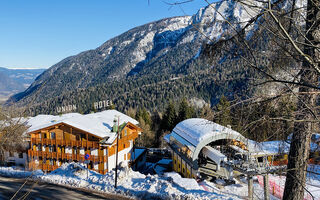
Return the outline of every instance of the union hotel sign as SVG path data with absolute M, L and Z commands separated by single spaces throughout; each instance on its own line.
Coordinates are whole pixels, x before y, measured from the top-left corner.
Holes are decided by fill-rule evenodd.
M 76 111 L 78 107 L 77 104 L 70 104 L 72 105 L 67 105 L 59 107 L 56 108 L 56 112 L 58 113 L 71 112 Z M 101 109 L 106 108 L 113 105 L 111 100 L 101 100 L 103 101 L 94 102 L 93 104 L 93 108 L 96 109 Z

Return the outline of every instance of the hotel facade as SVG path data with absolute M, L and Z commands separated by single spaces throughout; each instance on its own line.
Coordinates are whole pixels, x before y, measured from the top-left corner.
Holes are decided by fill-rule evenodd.
M 39 115 L 28 120 L 30 140 L 30 148 L 28 151 L 28 168 L 31 170 L 41 170 L 50 172 L 58 168 L 64 163 L 73 162 L 71 161 L 83 163 L 87 159 L 89 169 L 96 171 L 103 174 L 115 168 L 117 141 L 117 136 L 119 132 L 118 147 L 118 163 L 123 162 L 129 163 L 133 146 L 135 141 L 143 130 L 137 126 L 138 122 L 132 118 L 115 110 L 108 110 L 102 112 L 83 115 L 76 113 L 65 114 L 60 116 L 43 115 Z M 89 154 L 89 158 L 85 159 L 85 154 Z

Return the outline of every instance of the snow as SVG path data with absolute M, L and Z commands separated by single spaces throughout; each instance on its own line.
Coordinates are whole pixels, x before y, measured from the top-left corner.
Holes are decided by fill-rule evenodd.
M 158 163 L 159 164 L 168 165 L 173 161 L 170 159 L 162 159 L 156 163 Z
M 230 196 L 216 193 L 217 192 L 209 192 L 200 187 L 194 179 L 181 178 L 181 176 L 174 172 L 169 173 L 164 177 L 160 177 L 156 175 L 144 175 L 138 172 L 132 171 L 131 169 L 125 168 L 120 169 L 118 173 L 118 188 L 114 189 L 114 170 L 104 175 L 99 174 L 91 170 L 87 171 L 85 167 L 75 163 L 63 164 L 60 168 L 46 175 L 38 175 L 33 177 L 51 183 L 70 186 L 95 190 L 101 192 L 116 193 L 141 199 L 200 199 L 198 200 L 207 199 L 230 199 Z M 87 177 L 87 172 L 88 174 L 88 180 Z
M 79 188 L 84 188 L 100 192 L 112 193 L 116 193 L 140 199 L 205 199 L 242 199 L 247 198 L 247 194 L 248 188 L 246 179 L 235 180 L 235 184 L 225 185 L 225 181 L 217 179 L 215 183 L 205 180 L 199 183 L 194 179 L 182 178 L 178 173 L 174 172 L 165 173 L 164 176 L 152 175 L 144 175 L 138 172 L 133 171 L 121 164 L 118 173 L 118 189 L 114 188 L 115 175 L 114 171 L 110 171 L 106 175 L 102 175 L 96 172 L 87 169 L 84 165 L 72 162 L 64 164 L 59 168 L 49 174 L 45 174 L 40 170 L 32 172 L 25 171 L 9 167 L 0 167 L 0 175 L 4 176 L 19 177 L 25 178 L 30 177 L 50 183 L 69 186 Z M 312 174 L 308 173 L 307 184 L 307 189 L 314 195 L 316 200 L 320 198 L 320 183 L 318 174 Z M 269 175 L 269 179 L 284 188 L 285 178 L 284 176 Z M 254 198 L 263 198 L 263 188 L 254 182 Z M 308 171 L 320 172 L 320 165 L 309 165 Z M 270 195 L 271 199 L 277 199 L 271 195 Z
M 107 110 L 105 111 L 84 115 L 77 113 L 72 113 L 64 114 L 60 116 L 46 115 L 40 115 L 27 119 L 27 125 L 31 127 L 29 127 L 28 132 L 32 132 L 46 127 L 53 126 L 57 124 L 64 123 L 77 128 L 95 135 L 102 138 L 107 136 L 111 139 L 115 139 L 115 133 L 112 132 L 113 122 L 115 117 L 119 116 L 120 124 L 130 122 L 134 124 L 139 124 L 136 120 L 122 113 L 115 110 Z
M 168 172 L 168 167 L 169 169 L 171 165 L 172 167 L 172 160 L 170 159 L 161 159 L 161 160 L 157 162 L 157 163 L 153 165 L 153 169 L 156 173 L 157 174 L 162 176 L 162 174 L 163 176 L 165 172 Z
M 308 173 L 307 176 L 306 189 L 313 195 L 315 199 L 320 199 L 320 189 L 319 191 L 320 185 L 320 180 L 318 176 L 314 177 L 314 174 L 312 174 Z M 276 185 L 273 187 L 279 188 L 280 191 L 284 191 L 286 177 L 284 176 L 273 175 L 269 174 L 269 185 L 272 184 Z M 305 191 L 305 199 L 312 199 L 310 195 Z M 317 165 L 315 170 L 319 173 L 319 165 L 318 167 Z M 310 165 L 308 168 L 308 170 L 314 166 Z
M 183 178 L 177 173 L 173 172 L 168 172 L 170 173 L 165 173 L 164 177 L 168 177 L 172 178 L 173 183 L 176 184 L 181 187 L 187 190 L 203 190 L 198 184 L 195 179 Z
M 0 166 L 0 176 L 15 177 L 24 178 L 28 177 L 32 175 L 43 175 L 43 172 L 41 170 L 33 171 L 28 171 L 14 167 L 4 167 Z
M 177 17 L 172 19 L 167 19 L 169 20 L 165 23 L 168 23 L 168 26 L 158 32 L 161 33 L 167 31 L 171 31 L 184 30 L 184 28 L 185 28 L 190 24 L 191 16 L 185 16 L 181 17 Z
M 135 148 L 133 153 L 132 151 L 131 159 L 133 160 L 137 158 L 143 153 L 147 150 L 146 149 L 140 148 Z
M 273 154 L 284 153 L 288 153 L 290 148 L 290 144 L 289 144 L 284 141 L 268 141 L 264 142 L 258 143 L 259 147 L 260 147 L 262 152 L 266 154 Z
M 250 140 L 248 140 L 249 146 L 249 150 L 258 154 L 271 154 L 288 153 L 290 148 L 290 135 L 288 138 L 288 141 L 275 141 L 257 142 Z M 313 142 L 311 142 L 310 145 L 310 150 L 313 151 L 319 150 L 319 145 Z
M 240 30 L 247 26 L 251 19 L 260 13 L 264 5 L 258 1 L 252 1 L 246 0 L 237 2 L 233 0 L 228 0 L 224 1 L 220 1 L 216 3 L 213 3 L 204 8 L 202 8 L 195 14 L 191 20 L 193 25 L 197 25 L 202 33 L 196 35 L 202 39 L 210 38 L 210 42 L 215 42 L 223 38 L 229 38 L 234 35 Z M 245 32 L 250 35 L 246 38 L 250 38 L 256 26 L 253 25 L 246 27 Z M 232 25 L 226 23 L 227 19 Z M 247 5 L 252 5 L 251 7 Z
M 221 134 L 226 133 L 230 135 L 234 135 L 238 137 L 244 137 L 241 134 L 229 128 L 220 125 L 208 120 L 199 118 L 192 118 L 183 121 L 176 125 L 176 127 L 172 130 L 176 133 L 187 140 L 193 145 L 196 146 L 202 141 L 207 139 L 211 137 L 215 134 Z

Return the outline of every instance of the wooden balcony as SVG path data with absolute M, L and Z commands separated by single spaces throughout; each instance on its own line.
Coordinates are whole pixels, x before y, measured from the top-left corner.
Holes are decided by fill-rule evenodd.
M 33 144 L 50 145 L 59 145 L 63 146 L 78 147 L 98 148 L 99 148 L 99 143 L 94 141 L 82 141 L 76 140 L 78 141 L 66 140 L 61 140 L 51 139 L 41 138 L 43 139 L 35 138 L 31 138 L 32 145 Z
M 85 159 L 85 155 L 83 154 L 75 154 L 58 152 L 54 152 L 38 151 L 28 150 L 28 156 L 32 158 L 32 157 L 36 156 L 49 159 L 63 159 L 80 161 L 84 161 Z M 108 158 L 108 156 L 106 155 L 102 155 L 98 156 L 94 155 L 90 155 L 90 156 L 89 160 L 93 162 L 98 162 L 102 163 L 107 162 Z
M 57 165 L 53 165 L 45 163 L 42 163 L 42 161 L 39 161 L 39 163 L 37 163 L 33 161 L 32 161 L 28 163 L 28 169 L 31 170 L 40 170 L 38 169 L 45 171 L 53 171 L 60 167 Z M 98 169 L 100 170 L 94 169 L 90 169 L 93 170 L 101 174 L 106 174 L 107 172 L 107 171 L 105 168 L 104 170 Z
M 30 162 L 29 164 L 28 162 L 28 166 L 29 170 L 40 170 L 38 169 L 45 171 L 53 171 L 58 168 L 60 167 L 57 165 L 53 165 L 40 163 L 38 164 L 34 162 Z
M 56 165 L 44 164 L 39 164 L 39 167 L 44 171 L 53 171 L 58 168 L 60 167 Z

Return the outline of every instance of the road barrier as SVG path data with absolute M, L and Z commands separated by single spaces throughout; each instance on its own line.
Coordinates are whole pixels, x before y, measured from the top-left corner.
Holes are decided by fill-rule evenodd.
M 280 185 L 279 180 L 275 179 L 274 178 L 269 176 L 269 190 L 270 194 L 271 194 L 276 197 L 280 199 L 283 199 L 284 187 L 285 186 Z M 261 187 L 264 188 L 263 176 L 257 175 L 258 181 Z M 313 200 L 313 197 L 307 192 L 305 192 L 304 199 L 305 200 Z M 319 198 L 314 198 L 314 200 L 319 200 Z

